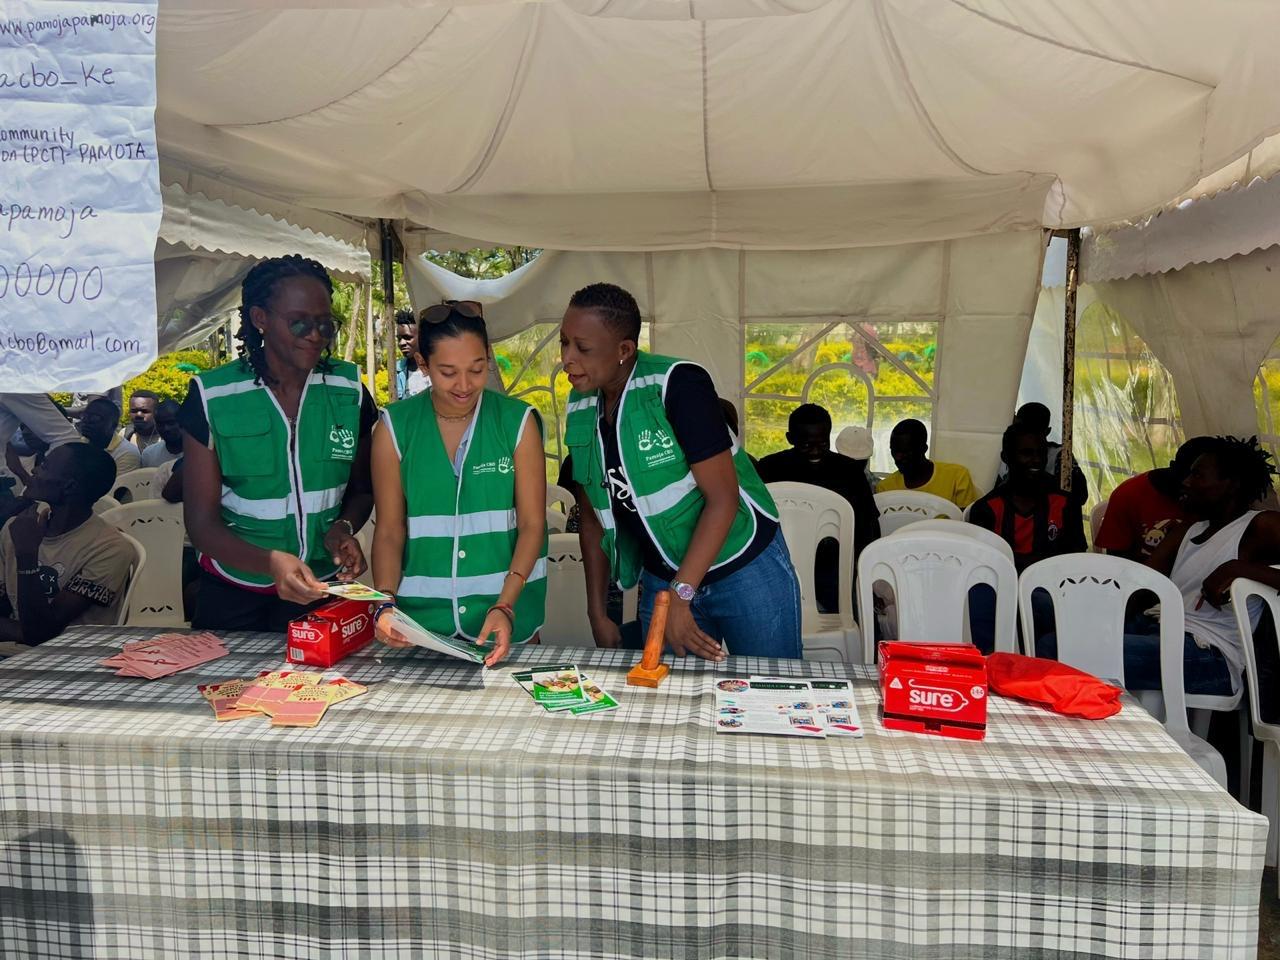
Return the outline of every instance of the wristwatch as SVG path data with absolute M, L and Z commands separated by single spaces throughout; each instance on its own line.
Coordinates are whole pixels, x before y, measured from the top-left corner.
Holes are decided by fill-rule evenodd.
M 679 581 L 671 581 L 669 586 L 673 593 L 681 600 L 685 602 L 691 602 L 695 595 L 696 591 L 695 587 L 687 583 Z

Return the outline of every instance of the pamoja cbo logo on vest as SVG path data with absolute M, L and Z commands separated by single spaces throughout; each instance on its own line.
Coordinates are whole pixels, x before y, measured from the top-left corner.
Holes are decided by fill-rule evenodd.
M 637 447 L 642 455 L 646 467 L 656 467 L 677 460 L 677 455 L 674 449 L 675 445 L 673 438 L 663 429 L 652 431 L 644 429 L 637 436 Z
M 495 461 L 490 461 L 473 465 L 472 471 L 473 476 L 477 475 L 492 474 L 496 473 L 503 474 L 510 474 L 513 469 L 511 458 L 504 456 Z

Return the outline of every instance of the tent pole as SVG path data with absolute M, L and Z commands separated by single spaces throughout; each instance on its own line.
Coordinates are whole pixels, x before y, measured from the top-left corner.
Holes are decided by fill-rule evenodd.
M 362 285 L 365 292 L 365 329 L 366 367 L 368 386 L 371 393 L 375 393 L 375 380 L 377 361 L 377 342 L 373 312 L 372 287 L 371 282 Z
M 1066 285 L 1065 290 L 1063 372 L 1062 419 L 1062 453 L 1060 457 L 1058 482 L 1062 490 L 1070 492 L 1073 467 L 1073 419 L 1075 382 L 1076 310 L 1081 242 L 1080 228 L 1065 231 L 1067 246 Z
M 393 265 L 394 261 L 394 246 L 391 222 L 385 219 L 380 219 L 383 300 L 383 316 L 388 378 L 388 394 L 390 402 L 398 399 L 395 371 L 395 336 L 394 319 L 395 309 Z

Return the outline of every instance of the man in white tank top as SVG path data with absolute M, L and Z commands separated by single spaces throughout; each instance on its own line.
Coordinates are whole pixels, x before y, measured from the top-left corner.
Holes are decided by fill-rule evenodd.
M 1182 593 L 1186 627 L 1184 682 L 1188 694 L 1227 695 L 1240 688 L 1246 638 L 1241 637 L 1229 593 L 1232 581 L 1243 576 L 1280 589 L 1280 571 L 1271 567 L 1280 562 L 1280 512 L 1254 510 L 1251 506 L 1270 494 L 1274 467 L 1255 437 L 1245 440 L 1223 436 L 1194 462 L 1183 484 L 1182 503 L 1190 515 L 1201 519 L 1175 524 L 1147 562 L 1150 566 L 1169 576 Z M 1126 686 L 1132 689 L 1159 689 L 1159 635 L 1125 631 Z M 1261 604 L 1249 612 L 1256 627 Z

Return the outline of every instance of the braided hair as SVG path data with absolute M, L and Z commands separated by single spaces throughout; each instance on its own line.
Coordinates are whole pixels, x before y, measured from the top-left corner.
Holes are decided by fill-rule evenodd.
M 1272 478 L 1276 473 L 1272 455 L 1263 448 L 1255 435 L 1246 439 L 1232 436 L 1221 436 L 1214 438 L 1214 445 L 1200 455 L 1212 457 L 1220 475 L 1238 480 L 1241 498 L 1247 505 L 1263 499 L 1272 491 Z
M 266 309 L 275 292 L 277 282 L 292 277 L 309 277 L 320 281 L 331 296 L 333 292 L 333 284 L 326 270 L 320 263 L 297 254 L 260 261 L 250 270 L 243 280 L 240 312 L 241 322 L 235 337 L 240 343 L 237 349 L 242 369 L 246 371 L 252 369 L 255 373 L 254 383 L 260 385 L 277 382 L 269 371 L 262 334 L 250 320 L 251 309 L 256 306 Z M 326 347 L 318 368 L 325 374 L 331 370 L 331 342 Z
M 593 310 L 599 314 L 605 325 L 626 339 L 638 342 L 641 334 L 642 324 L 641 312 L 635 299 L 628 291 L 614 284 L 598 282 L 576 291 L 570 299 L 569 306 L 581 309 Z

